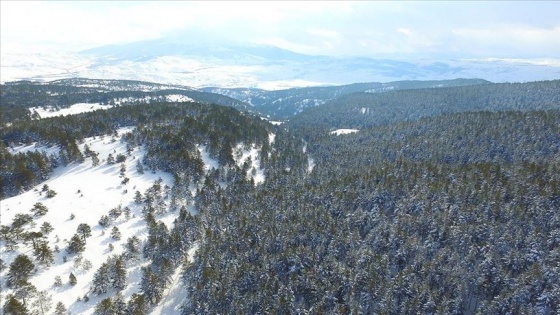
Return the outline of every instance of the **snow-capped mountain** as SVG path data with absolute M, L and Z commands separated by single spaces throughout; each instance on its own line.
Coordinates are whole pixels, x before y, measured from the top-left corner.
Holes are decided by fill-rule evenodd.
M 555 58 L 533 60 L 488 58 L 482 59 L 416 59 L 412 60 L 368 57 L 335 57 L 306 55 L 266 45 L 195 42 L 182 38 L 165 38 L 157 40 L 143 41 L 120 45 L 103 46 L 72 54 L 49 53 L 35 54 L 15 54 L 2 51 L 2 82 L 25 79 L 36 80 L 49 80 L 74 77 L 85 77 L 103 79 L 128 79 L 200 87 L 215 86 L 228 88 L 247 87 L 273 90 L 295 87 L 337 85 L 361 82 L 384 82 L 402 80 L 442 80 L 460 78 L 480 78 L 495 82 L 512 82 L 560 79 L 560 61 Z

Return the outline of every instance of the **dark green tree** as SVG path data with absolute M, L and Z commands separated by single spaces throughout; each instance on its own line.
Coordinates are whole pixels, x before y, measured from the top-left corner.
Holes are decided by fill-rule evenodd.
M 79 224 L 77 228 L 77 232 L 85 243 L 86 239 L 92 235 L 91 232 L 92 232 L 91 228 L 88 224 L 82 223 L 80 224 Z
M 7 283 L 8 287 L 17 288 L 22 286 L 27 283 L 28 280 L 35 267 L 35 266 L 29 258 L 29 257 L 23 254 L 19 254 L 10 265 L 9 270 L 7 276 Z
M 55 315 L 66 315 L 67 311 L 67 310 L 65 306 L 62 302 L 58 301 L 55 307 Z
M 69 276 L 69 283 L 72 287 L 73 286 L 77 284 L 77 279 L 75 275 L 71 272 Z
M 94 314 L 99 315 L 115 315 L 116 310 L 113 302 L 111 298 L 106 298 L 102 300 L 96 305 L 94 312 Z
M 40 202 L 36 202 L 33 207 L 30 211 L 35 215 L 33 216 L 41 216 L 45 215 L 48 211 L 48 208 L 42 203 Z
M 27 315 L 30 313 L 29 312 L 25 305 L 19 301 L 12 295 L 11 294 L 6 297 L 6 301 L 3 306 L 3 310 L 4 314 L 17 315 Z
M 74 234 L 72 238 L 70 240 L 68 244 L 68 246 L 66 250 L 68 254 L 74 254 L 83 252 L 85 249 L 86 244 L 84 240 L 77 234 Z

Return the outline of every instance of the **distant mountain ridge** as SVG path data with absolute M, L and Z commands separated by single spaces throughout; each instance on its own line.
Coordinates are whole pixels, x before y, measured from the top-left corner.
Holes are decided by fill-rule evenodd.
M 376 93 L 396 90 L 409 89 L 434 88 L 486 84 L 492 83 L 481 79 L 456 79 L 454 80 L 420 81 L 400 81 L 384 83 L 376 82 L 348 84 L 348 85 L 317 87 L 296 88 L 273 91 L 268 91 L 260 89 L 239 88 L 235 89 L 219 88 L 203 88 L 202 91 L 226 95 L 230 97 L 252 105 L 259 111 L 264 114 L 275 118 L 282 119 L 288 118 L 299 113 L 305 109 L 311 107 L 320 106 L 331 100 L 344 95 L 361 92 L 372 93 Z
M 387 82 L 413 80 L 447 80 L 459 78 L 480 78 L 494 82 L 521 82 L 560 79 L 560 62 L 557 58 L 524 60 L 520 59 L 478 58 L 456 58 L 404 59 L 400 57 L 391 58 L 386 56 L 339 57 L 308 55 L 269 45 L 224 42 L 201 38 L 168 37 L 117 45 L 107 45 L 67 55 L 47 54 L 18 54 L 2 53 L 2 82 L 26 79 L 41 81 L 82 77 L 101 79 L 125 79 L 195 87 L 250 88 L 277 90 L 299 87 L 345 85 L 360 82 Z

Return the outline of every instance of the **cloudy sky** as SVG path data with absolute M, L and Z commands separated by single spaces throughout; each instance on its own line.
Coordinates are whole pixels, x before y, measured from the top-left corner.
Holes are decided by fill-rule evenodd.
M 1 0 L 1 42 L 2 52 L 49 50 L 76 51 L 109 44 L 117 44 L 173 36 L 180 36 L 194 40 L 208 39 L 271 44 L 298 52 L 314 54 L 376 57 L 385 56 L 428 56 L 522 58 L 560 58 L 560 2 L 548 1 L 436 2 L 388 2 L 376 1 L 342 2 L 327 1 L 323 2 L 229 2 L 135 1 L 113 2 L 60 1 L 56 2 L 7 1 Z

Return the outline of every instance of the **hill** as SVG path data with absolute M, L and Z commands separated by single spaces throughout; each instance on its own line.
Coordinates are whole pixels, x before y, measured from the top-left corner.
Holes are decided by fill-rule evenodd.
M 332 100 L 345 95 L 359 92 L 370 93 L 377 93 L 396 90 L 407 89 L 437 88 L 441 87 L 464 86 L 491 83 L 487 81 L 478 79 L 456 79 L 454 80 L 428 81 L 400 81 L 384 83 L 374 82 L 335 86 L 313 87 L 296 88 L 281 90 L 271 91 L 256 89 L 248 89 L 204 88 L 201 90 L 213 93 L 222 94 L 252 105 L 264 115 L 267 115 L 276 119 L 287 119 L 301 112 L 306 108 L 320 106 Z
M 250 106 L 240 101 L 222 95 L 199 91 L 188 87 L 175 85 L 168 85 L 146 82 L 126 80 L 103 80 L 76 78 L 72 79 L 65 79 L 42 83 L 38 82 L 23 81 L 6 83 L 1 86 L 0 100 L 2 105 L 0 107 L 2 123 L 19 119 L 30 119 L 35 110 L 42 109 L 53 111 L 76 104 L 91 104 L 112 106 L 119 105 L 125 105 L 155 102 L 192 101 L 203 103 L 223 105 L 237 108 L 241 110 L 249 110 Z

